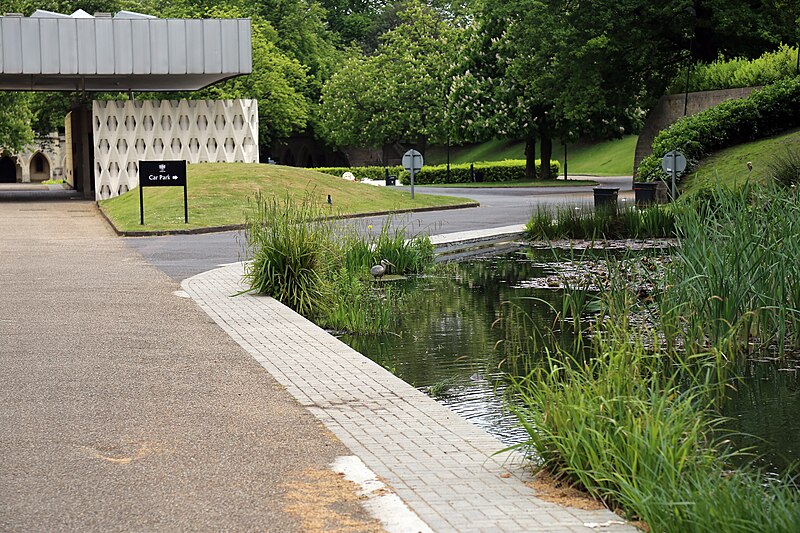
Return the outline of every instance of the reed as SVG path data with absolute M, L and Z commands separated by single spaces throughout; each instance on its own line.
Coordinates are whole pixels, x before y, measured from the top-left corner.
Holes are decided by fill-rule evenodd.
M 691 352 L 703 351 L 712 345 L 734 357 L 742 357 L 767 350 L 783 355 L 787 349 L 800 348 L 800 202 L 792 192 L 773 187 L 764 189 L 746 185 L 736 190 L 719 188 L 693 201 L 691 209 L 683 209 L 678 214 L 678 245 L 675 249 L 673 263 L 665 279 L 665 289 L 659 303 L 661 320 L 665 335 L 681 343 Z
M 670 206 L 655 205 L 643 208 L 627 206 L 620 209 L 604 207 L 593 210 L 560 205 L 554 209 L 546 206 L 537 206 L 526 226 L 526 235 L 532 239 L 543 240 L 553 240 L 565 238 L 584 239 L 653 238 L 667 238 L 675 236 L 675 209 Z
M 254 291 L 271 296 L 304 316 L 313 317 L 330 300 L 331 288 L 328 279 L 330 257 L 335 247 L 330 227 L 322 218 L 323 212 L 310 195 L 297 202 L 287 195 L 282 198 L 268 197 L 258 194 L 253 201 L 253 211 L 245 231 L 246 252 L 251 261 L 246 265 L 244 277 Z

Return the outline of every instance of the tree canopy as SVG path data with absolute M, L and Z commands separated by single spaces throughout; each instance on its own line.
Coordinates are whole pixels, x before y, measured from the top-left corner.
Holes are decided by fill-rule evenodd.
M 446 100 L 449 87 L 448 72 L 453 42 L 458 38 L 458 32 L 430 7 L 419 2 L 414 2 L 399 15 L 403 23 L 382 35 L 380 44 L 374 55 L 367 57 L 353 56 L 343 66 L 324 86 L 319 111 L 321 132 L 326 139 L 338 146 L 355 145 L 379 146 L 385 143 L 402 142 L 415 143 L 423 147 L 429 142 L 444 142 L 447 132 Z

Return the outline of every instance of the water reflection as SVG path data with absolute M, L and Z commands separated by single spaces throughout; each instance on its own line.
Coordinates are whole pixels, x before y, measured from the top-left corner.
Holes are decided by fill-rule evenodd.
M 503 337 L 502 329 L 493 325 L 501 315 L 503 302 L 510 301 L 525 309 L 542 328 L 552 324 L 553 312 L 548 304 L 560 307 L 561 293 L 558 289 L 537 288 L 529 281 L 555 275 L 552 252 L 547 250 L 525 250 L 497 257 L 483 257 L 452 265 L 448 274 L 406 281 L 408 304 L 401 319 L 402 328 L 394 333 L 378 336 L 343 336 L 342 340 L 417 388 L 430 394 L 442 403 L 508 444 L 518 443 L 526 437 L 512 415 L 503 409 L 504 375 L 502 356 L 495 346 Z M 723 406 L 723 414 L 732 418 L 727 429 L 758 436 L 754 438 L 735 437 L 736 446 L 754 446 L 762 456 L 761 463 L 774 471 L 781 471 L 791 462 L 800 460 L 800 377 L 794 363 L 759 362 L 748 365 L 742 372 L 745 377 Z

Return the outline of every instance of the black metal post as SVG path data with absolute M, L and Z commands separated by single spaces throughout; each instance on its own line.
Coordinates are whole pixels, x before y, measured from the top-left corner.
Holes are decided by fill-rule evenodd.
M 694 7 L 690 6 L 684 10 L 692 17 L 692 25 L 689 46 L 689 53 L 687 61 L 687 66 L 685 90 L 684 109 L 683 115 L 687 117 L 688 105 L 688 99 L 690 75 L 692 62 L 693 50 L 693 40 L 697 13 Z
M 141 184 L 140 184 L 138 188 L 139 188 L 140 211 L 140 225 L 144 225 L 144 218 L 143 197 L 143 192 Z
M 568 161 L 567 144 L 568 143 L 564 142 L 564 177 L 565 181 L 568 180 Z
M 475 176 L 474 167 L 474 163 L 471 163 L 470 166 L 470 177 L 472 182 L 475 182 Z
M 184 185 L 183 190 L 184 188 L 184 206 L 185 224 L 188 224 L 188 200 L 187 189 L 187 185 Z
M 683 115 L 686 116 L 688 108 L 688 98 L 690 78 L 691 66 L 692 62 L 693 46 L 693 38 L 690 38 L 689 55 L 687 62 L 687 69 L 686 76 L 685 91 L 684 110 Z

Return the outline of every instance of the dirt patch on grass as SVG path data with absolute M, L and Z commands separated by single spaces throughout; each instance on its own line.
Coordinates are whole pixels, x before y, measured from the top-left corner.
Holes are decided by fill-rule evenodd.
M 310 469 L 299 475 L 295 480 L 283 484 L 287 490 L 285 511 L 298 518 L 304 531 L 313 532 L 348 533 L 352 532 L 381 533 L 385 531 L 378 520 L 371 517 L 361 505 L 365 497 L 357 495 L 358 486 L 347 480 L 341 475 L 328 470 L 320 470 Z

